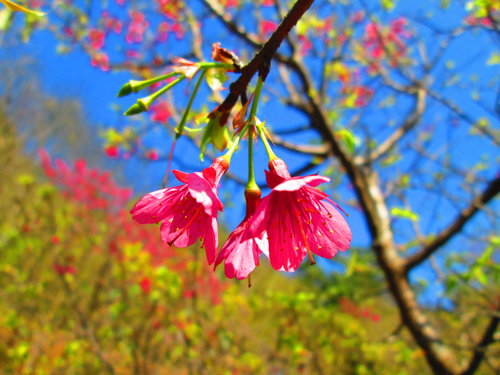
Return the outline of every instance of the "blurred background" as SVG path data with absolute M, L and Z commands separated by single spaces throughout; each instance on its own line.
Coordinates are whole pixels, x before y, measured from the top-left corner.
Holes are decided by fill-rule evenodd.
M 184 82 L 158 99 L 144 114 L 126 117 L 122 113 L 138 99 L 158 89 L 124 98 L 115 98 L 120 87 L 130 79 L 141 80 L 169 72 L 172 58 L 179 56 L 195 61 L 210 61 L 211 44 L 219 42 L 247 63 L 277 27 L 293 2 L 282 0 L 147 0 L 18 0 L 19 4 L 47 13 L 41 17 L 12 10 L 0 3 L 0 210 L 0 373 L 5 374 L 471 374 L 499 373 L 499 203 L 495 198 L 500 190 L 498 160 L 500 105 L 500 5 L 494 0 L 417 2 L 317 0 L 280 47 L 267 78 L 258 116 L 270 128 L 276 152 L 296 175 L 319 173 L 333 179 L 324 189 L 349 215 L 347 219 L 353 233 L 353 248 L 311 268 L 307 262 L 294 274 L 273 271 L 265 257 L 253 275 L 250 289 L 246 281 L 226 280 L 221 266 L 214 273 L 199 245 L 186 249 L 171 248 L 160 239 L 158 226 L 133 223 L 128 211 L 139 197 L 162 186 L 174 132 L 193 89 L 193 81 Z M 217 86 L 228 87 L 238 74 L 210 74 L 196 98 L 187 123 L 193 131 L 178 140 L 171 167 L 189 172 L 202 170 L 219 152 L 210 148 L 203 162 L 199 158 L 200 137 L 207 115 L 228 93 Z M 225 209 L 220 218 L 220 244 L 244 217 L 243 191 L 247 173 L 245 144 L 219 187 Z M 256 146 L 256 174 L 265 194 L 265 153 L 259 141 Z

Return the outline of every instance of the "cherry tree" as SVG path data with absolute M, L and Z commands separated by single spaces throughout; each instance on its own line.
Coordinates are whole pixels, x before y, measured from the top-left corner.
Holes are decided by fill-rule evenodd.
M 161 222 L 164 241 L 183 247 L 202 237 L 209 264 L 226 262 L 226 275 L 245 279 L 259 263 L 259 254 L 267 254 L 274 269 L 294 271 L 306 256 L 314 263 L 314 254 L 329 258 L 348 247 L 352 237 L 339 207 L 348 213 L 354 239 L 364 243 L 373 253 L 400 314 L 400 324 L 395 324 L 395 333 L 405 328 L 422 351 L 431 370 L 436 374 L 474 374 L 480 367 L 497 371 L 491 348 L 499 322 L 498 268 L 493 250 L 498 246 L 498 219 L 494 200 L 500 189 L 500 181 L 495 165 L 499 136 L 499 78 L 500 6 L 494 1 L 443 2 L 441 8 L 430 2 L 409 5 L 393 1 L 357 2 L 299 0 L 293 3 L 281 1 L 204 0 L 189 2 L 161 1 L 116 3 L 57 1 L 41 7 L 50 17 L 26 14 L 24 36 L 37 27 L 51 29 L 60 41 L 60 50 L 81 49 L 88 54 L 91 65 L 106 72 L 130 71 L 131 80 L 120 89 L 121 96 L 139 92 L 140 98 L 125 111 L 126 116 L 140 116 L 142 126 L 107 131 L 105 151 L 110 157 L 138 157 L 176 163 L 184 162 L 177 154 L 180 142 L 188 142 L 214 163 L 199 173 L 174 172 L 184 186 L 149 193 L 131 211 L 138 222 Z M 246 187 L 247 214 L 218 255 L 217 212 L 222 206 L 215 189 L 222 175 Z M 272 191 L 261 200 L 253 165 L 256 134 L 270 159 L 267 183 Z M 428 319 L 428 295 L 441 296 L 442 306 L 465 316 L 462 328 L 450 327 L 445 320 Z M 248 182 L 228 164 L 240 141 L 248 143 Z M 157 127 L 172 139 L 160 150 L 145 147 L 142 140 Z M 178 217 L 158 205 L 171 200 L 195 216 Z M 464 292 L 477 296 L 477 304 L 465 306 L 459 301 Z M 334 180 L 327 190 L 337 203 L 315 186 Z M 481 331 L 468 329 L 470 321 L 480 321 Z M 320 171 L 325 176 L 291 177 Z M 4 30 L 15 15 L 4 15 Z M 283 214 L 273 218 L 266 209 Z M 32 9 L 41 4 L 26 4 Z

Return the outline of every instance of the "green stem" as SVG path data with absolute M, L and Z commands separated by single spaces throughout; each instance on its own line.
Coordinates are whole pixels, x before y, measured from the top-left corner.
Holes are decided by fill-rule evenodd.
M 257 116 L 256 115 L 258 104 L 260 98 L 262 87 L 264 82 L 260 76 L 258 78 L 256 87 L 254 92 L 254 96 L 249 116 L 249 120 L 253 122 L 253 117 Z
M 258 103 L 264 81 L 259 75 L 256 87 L 249 117 L 249 119 L 255 126 L 259 135 L 262 140 L 270 161 L 277 158 L 268 142 L 263 126 L 259 123 L 258 125 L 255 117 L 257 110 Z M 248 163 L 253 163 L 253 158 L 252 161 Z M 249 141 L 249 148 L 251 145 Z M 249 159 L 251 156 L 249 153 Z M 250 136 L 249 134 L 249 139 L 251 139 Z M 253 171 L 253 165 L 252 168 Z
M 259 75 L 256 87 L 254 92 L 254 96 L 252 104 L 250 111 L 249 118 L 250 126 L 248 126 L 248 179 L 246 187 L 249 188 L 258 188 L 255 178 L 254 166 L 253 147 L 254 126 L 252 125 L 256 123 L 256 115 L 261 92 L 263 84 L 263 81 Z
M 269 161 L 271 161 L 278 158 L 273 151 L 267 139 L 267 137 L 264 130 L 261 126 L 257 125 L 256 127 L 260 137 L 262 141 L 268 155 Z
M 143 104 L 146 104 L 146 108 L 150 108 L 149 107 L 154 100 L 155 100 L 161 95 L 179 83 L 186 78 L 184 75 L 171 82 L 156 92 L 150 95 L 149 96 L 138 100 L 143 102 Z
M 228 150 L 222 157 L 228 161 L 229 163 L 232 157 L 232 156 L 238 147 L 239 143 L 241 140 L 245 132 L 245 128 L 244 130 L 238 133 L 236 137 L 233 141 L 229 149 Z
M 133 82 L 132 87 L 132 91 L 135 93 L 153 84 L 175 76 L 181 74 L 177 72 L 172 72 L 167 74 L 152 78 L 148 80 L 140 81 L 131 81 L 129 82 Z
M 248 180 L 246 186 L 247 189 L 258 189 L 258 186 L 255 179 L 254 165 L 253 150 L 253 139 L 254 133 L 253 128 L 251 125 L 248 130 Z
M 213 62 L 199 62 L 201 63 L 197 63 L 200 68 L 204 70 L 207 69 L 213 68 L 234 69 L 234 65 L 229 63 Z
M 180 122 L 178 126 L 176 127 L 175 132 L 176 132 L 175 139 L 177 140 L 183 133 L 184 128 L 195 97 L 200 87 L 204 77 L 206 73 L 206 70 L 202 70 L 201 74 L 196 83 L 193 91 L 187 105 Z

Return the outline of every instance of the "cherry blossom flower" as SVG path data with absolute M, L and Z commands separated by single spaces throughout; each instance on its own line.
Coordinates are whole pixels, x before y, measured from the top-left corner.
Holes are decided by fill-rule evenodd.
M 149 26 L 149 22 L 146 19 L 143 13 L 136 11 L 131 11 L 129 14 L 131 20 L 128 27 L 126 37 L 126 43 L 139 43 L 143 41 L 144 34 Z
M 230 235 L 219 253 L 214 266 L 216 266 L 224 261 L 225 271 L 226 278 L 231 278 L 246 279 L 259 263 L 259 257 L 261 253 L 268 254 L 268 243 L 264 238 L 264 232 L 257 236 L 252 236 L 249 232 L 249 220 L 254 213 L 256 208 L 260 202 L 260 190 L 245 190 L 245 196 L 247 204 L 246 215 L 244 219 L 240 224 Z
M 91 29 L 89 32 L 88 36 L 91 48 L 95 50 L 99 50 L 100 49 L 104 46 L 105 42 L 105 34 L 102 30 L 96 29 Z
M 223 210 L 223 206 L 219 199 L 216 189 L 221 177 L 229 167 L 229 163 L 222 156 L 215 159 L 211 166 L 201 172 L 189 173 L 173 170 L 176 178 L 185 184 L 179 186 L 163 189 L 149 193 L 140 199 L 130 211 L 134 220 L 142 224 L 162 222 L 160 230 L 162 239 L 171 246 L 187 247 L 193 244 L 199 237 L 203 240 L 202 245 L 206 252 L 207 260 L 210 265 L 214 262 L 218 244 L 218 235 L 217 212 Z
M 345 220 L 338 210 L 339 206 L 328 198 L 327 194 L 315 188 L 319 184 L 329 181 L 329 178 L 316 175 L 301 177 L 291 177 L 287 167 L 283 160 L 276 158 L 269 163 L 270 172 L 266 171 L 267 184 L 273 189 L 270 194 L 263 198 L 249 222 L 249 229 L 250 237 L 258 237 L 264 232 L 269 243 L 269 257 L 272 267 L 277 270 L 294 271 L 298 268 L 307 253 L 314 264 L 313 253 L 325 258 L 332 258 L 339 250 L 344 251 L 349 248 L 351 240 L 351 231 Z

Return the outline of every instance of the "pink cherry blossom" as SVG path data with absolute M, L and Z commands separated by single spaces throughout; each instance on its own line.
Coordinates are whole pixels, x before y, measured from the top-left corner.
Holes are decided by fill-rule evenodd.
M 216 259 L 215 266 L 224 261 L 225 271 L 226 278 L 231 278 L 246 279 L 259 263 L 259 257 L 261 253 L 268 254 L 268 243 L 264 238 L 264 232 L 258 236 L 252 236 L 249 232 L 249 221 L 260 201 L 260 190 L 246 190 L 245 195 L 247 206 L 245 218 L 235 230 L 231 233 Z
M 230 166 L 224 158 L 220 157 L 215 159 L 211 166 L 201 172 L 187 173 L 175 170 L 173 172 L 178 180 L 185 184 L 152 192 L 139 199 L 130 212 L 134 220 L 142 224 L 162 222 L 160 230 L 163 241 L 167 242 L 170 246 L 187 247 L 193 244 L 198 238 L 202 239 L 209 265 L 214 262 L 218 244 L 218 235 L 217 212 L 223 210 L 223 206 L 218 197 L 216 189 L 221 177 Z
M 105 42 L 105 34 L 102 30 L 96 29 L 91 29 L 89 32 L 88 36 L 91 48 L 95 50 L 99 50 L 100 49 L 104 46 Z
M 351 240 L 351 231 L 345 220 L 338 210 L 338 205 L 328 198 L 327 194 L 315 188 L 319 184 L 330 181 L 327 177 L 315 175 L 302 177 L 291 177 L 285 163 L 280 159 L 274 159 L 269 164 L 270 172 L 266 172 L 267 183 L 272 189 L 271 193 L 262 199 L 249 223 L 249 231 L 254 238 L 266 232 L 269 245 L 269 256 L 272 267 L 277 270 L 296 271 L 307 253 L 313 264 L 313 253 L 325 258 L 332 258 L 339 250 L 344 251 L 349 248 Z

